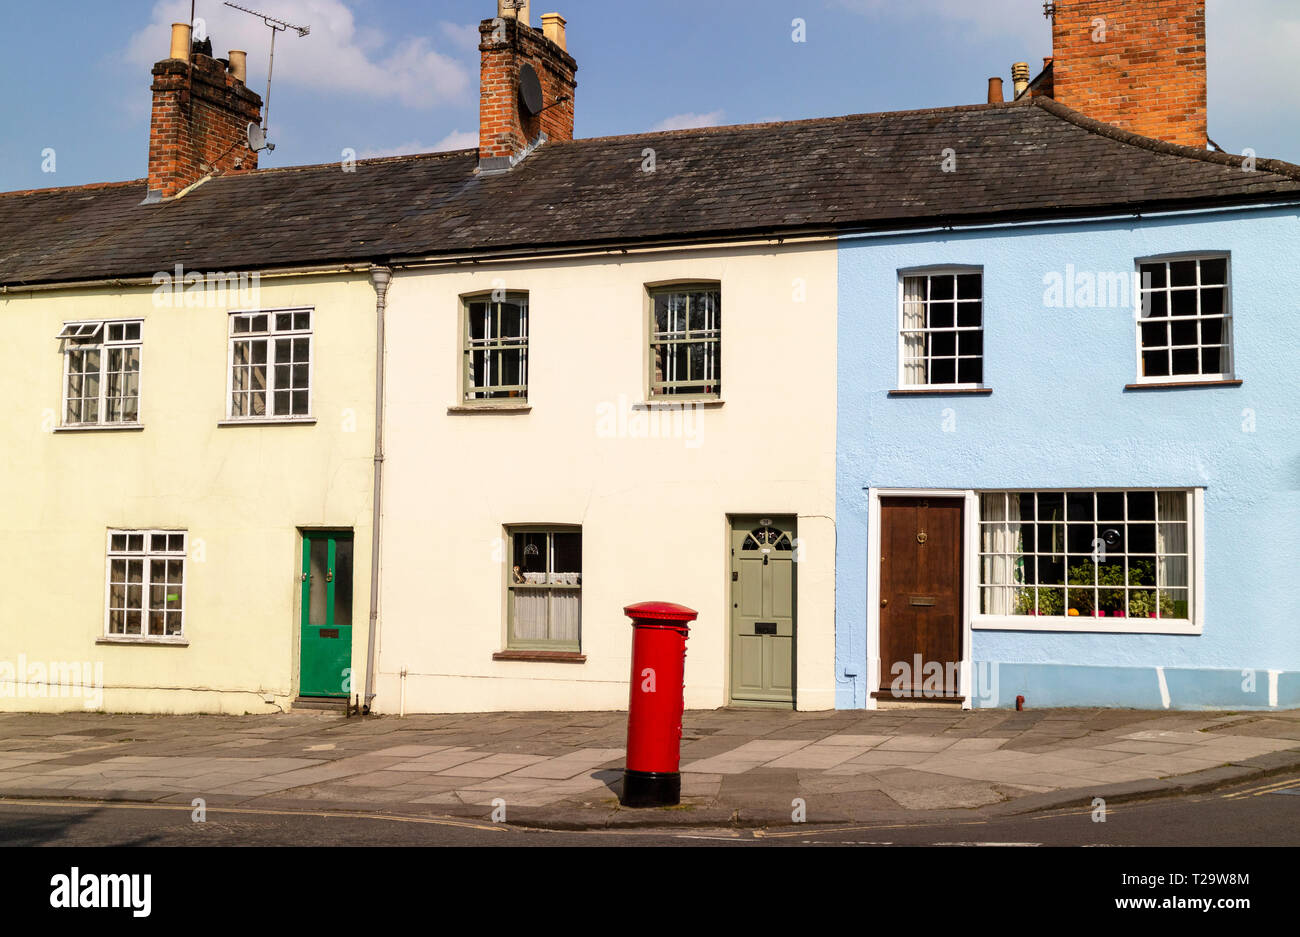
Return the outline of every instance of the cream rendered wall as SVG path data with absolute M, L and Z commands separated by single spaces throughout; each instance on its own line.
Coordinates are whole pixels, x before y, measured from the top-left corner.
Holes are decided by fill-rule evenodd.
M 389 296 L 387 434 L 378 711 L 395 712 L 401 704 L 404 669 L 406 711 L 617 710 L 627 707 L 631 632 L 623 606 L 650 598 L 680 602 L 701 612 L 687 645 L 687 707 L 716 708 L 729 701 L 729 514 L 797 514 L 802 558 L 797 571 L 797 707 L 830 709 L 834 698 L 834 577 L 836 252 L 832 244 L 775 248 L 729 248 L 406 271 L 396 274 Z M 631 408 L 646 398 L 646 284 L 691 279 L 721 281 L 723 407 L 701 411 L 696 445 L 686 438 L 636 438 L 621 429 L 643 417 Z M 577 524 L 583 528 L 583 664 L 493 661 L 506 644 L 504 526 L 528 523 Z M 497 286 L 530 294 L 529 414 L 447 412 L 460 402 L 460 295 Z
M 102 663 L 104 711 L 261 713 L 287 707 L 296 692 L 301 527 L 353 528 L 355 536 L 354 687 L 362 690 L 367 633 L 374 396 L 374 293 L 365 275 L 262 279 L 258 307 L 314 306 L 312 425 L 217 426 L 226 417 L 227 307 L 159 308 L 151 287 L 3 294 L 0 309 L 8 353 L 0 377 L 1 487 L 4 520 L 0 527 L 0 661 Z M 105 629 L 105 532 L 111 528 L 183 528 L 189 533 L 184 647 L 97 644 Z M 61 414 L 62 357 L 55 336 L 66 319 L 143 318 L 141 431 L 62 433 L 49 431 Z M 31 696 L 34 687 L 0 683 L 0 710 L 82 709 L 87 699 Z

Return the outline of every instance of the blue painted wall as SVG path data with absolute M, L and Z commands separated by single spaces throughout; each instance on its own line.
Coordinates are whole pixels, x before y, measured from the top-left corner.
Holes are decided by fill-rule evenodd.
M 998 663 L 997 705 L 1012 705 L 1019 692 L 1033 705 L 1100 705 L 1158 707 L 1163 703 L 1155 668 L 1163 666 L 1170 703 L 1175 708 L 1267 706 L 1268 669 L 1281 670 L 1279 704 L 1300 705 L 1300 400 L 1300 220 L 1295 209 L 1274 208 L 1157 218 L 841 240 L 840 246 L 837 543 L 837 706 L 862 707 L 866 692 L 866 635 L 869 487 L 982 488 L 1205 487 L 1205 616 L 1202 636 L 975 631 L 972 660 Z M 1132 272 L 1136 258 L 1188 251 L 1231 252 L 1234 372 L 1243 385 L 1126 392 L 1136 373 L 1134 315 L 1130 308 L 1047 308 L 1043 276 L 1053 271 Z M 984 275 L 985 383 L 992 395 L 889 398 L 898 378 L 899 269 L 948 264 L 982 266 Z M 1255 693 L 1242 692 L 1242 669 L 1260 669 Z

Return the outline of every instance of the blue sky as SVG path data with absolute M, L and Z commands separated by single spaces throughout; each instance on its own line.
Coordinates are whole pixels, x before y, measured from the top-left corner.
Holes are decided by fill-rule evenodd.
M 532 19 L 556 9 L 568 18 L 569 49 L 578 60 L 577 135 L 597 136 L 693 125 L 763 121 L 983 102 L 989 75 L 1009 76 L 1012 61 L 1029 61 L 1035 72 L 1050 49 L 1050 29 L 1036 0 L 534 0 Z M 280 35 L 270 121 L 276 152 L 263 155 L 263 167 L 337 161 L 346 147 L 364 156 L 477 145 L 477 21 L 496 15 L 496 0 L 240 0 L 247 5 L 312 27 L 311 36 Z M 7 93 L 0 141 L 0 191 L 140 178 L 146 171 L 151 63 L 167 56 L 170 22 L 188 19 L 189 0 L 58 0 L 53 4 L 7 1 L 0 8 L 0 80 Z M 1225 148 L 1300 162 L 1300 126 L 1294 119 L 1300 96 L 1295 50 L 1300 47 L 1300 5 L 1290 0 L 1209 0 L 1210 136 Z M 219 55 L 234 47 L 249 51 L 250 85 L 261 93 L 265 87 L 269 32 L 259 21 L 212 0 L 196 0 Z M 806 21 L 807 42 L 791 41 L 793 19 Z M 42 172 L 47 147 L 55 151 L 55 173 Z

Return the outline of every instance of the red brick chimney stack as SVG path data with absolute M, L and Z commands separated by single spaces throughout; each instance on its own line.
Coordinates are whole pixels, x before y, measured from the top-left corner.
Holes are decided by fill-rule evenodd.
M 170 198 L 215 170 L 225 174 L 256 169 L 259 156 L 245 145 L 248 123 L 261 123 L 261 97 L 245 86 L 245 55 L 237 51 L 230 53 L 230 62 L 196 52 L 189 53 L 191 40 L 189 24 L 174 24 L 170 57 L 153 66 L 153 97 L 149 152 L 148 179 L 149 199 Z
M 527 2 L 516 7 L 515 0 L 498 0 L 499 17 L 480 23 L 480 167 L 486 170 L 503 170 L 544 136 L 549 141 L 573 140 L 576 61 L 566 51 L 565 19 L 555 12 L 542 15 L 543 29 L 529 25 Z M 541 84 L 543 110 L 530 116 L 521 103 L 520 70 L 530 64 Z
M 1091 117 L 1141 135 L 1200 148 L 1207 145 L 1205 0 L 1056 0 L 1053 27 L 1053 98 Z

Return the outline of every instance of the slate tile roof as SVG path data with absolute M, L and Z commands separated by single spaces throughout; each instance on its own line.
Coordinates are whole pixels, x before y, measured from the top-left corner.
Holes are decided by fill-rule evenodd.
M 182 263 L 190 271 L 229 271 L 421 257 L 860 230 L 890 230 L 975 222 L 1050 218 L 1300 199 L 1300 166 L 1259 159 L 1253 172 L 1242 169 L 1242 158 L 1149 140 L 1090 119 L 1047 97 L 1008 103 L 546 143 L 506 175 L 478 175 L 475 150 L 364 161 L 347 173 L 337 164 L 260 171 L 210 180 L 179 199 L 144 206 L 145 181 L 0 195 L 0 286 L 149 276 Z M 942 172 L 943 151 L 955 151 L 956 172 Z M 655 172 L 641 171 L 646 149 L 654 149 Z

